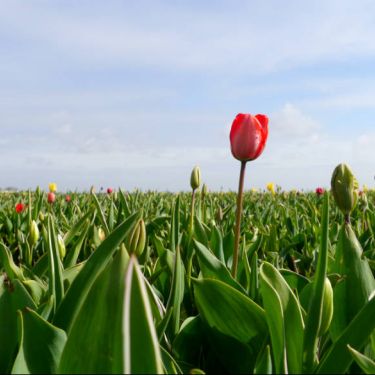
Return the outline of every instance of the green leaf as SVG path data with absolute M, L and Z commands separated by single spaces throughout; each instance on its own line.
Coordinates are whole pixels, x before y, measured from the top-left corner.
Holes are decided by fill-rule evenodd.
M 254 370 L 254 374 L 272 374 L 272 362 L 269 345 L 268 345 L 263 349 L 265 350 L 260 351 L 257 358 Z
M 59 367 L 59 373 L 123 373 L 123 349 L 122 325 L 125 287 L 124 282 L 128 256 L 127 251 L 123 248 L 99 275 L 92 286 L 71 328 Z
M 275 371 L 278 373 L 284 373 L 288 372 L 295 373 L 301 373 L 304 328 L 301 310 L 298 301 L 290 288 L 278 270 L 269 263 L 265 262 L 261 265 L 260 272 L 260 283 L 263 302 L 270 334 L 275 365 Z
M 62 276 L 63 269 L 58 250 L 57 239 L 53 222 L 51 216 L 48 216 L 48 229 L 47 233 L 48 238 L 46 239 L 47 245 L 48 256 L 49 264 L 49 293 L 54 296 L 55 310 L 59 306 L 64 296 L 64 292 L 63 275 Z
M 155 374 L 163 373 L 163 364 L 159 345 L 156 331 L 153 320 L 150 304 L 142 275 L 135 257 L 133 255 L 130 260 L 126 274 L 123 326 L 124 344 L 124 373 L 148 373 Z
M 230 286 L 218 280 L 208 279 L 193 279 L 194 285 L 194 290 L 197 307 L 203 319 L 210 327 L 215 328 L 222 333 L 234 338 L 243 343 L 249 343 L 253 338 L 260 337 L 264 338 L 268 333 L 264 310 L 249 298 L 242 293 Z
M 338 319 L 345 322 L 344 329 L 351 320 L 367 302 L 370 295 L 375 289 L 375 280 L 366 258 L 362 257 L 363 250 L 350 224 L 344 223 L 339 233 L 335 256 L 336 260 L 336 267 L 335 271 L 341 275 L 345 280 L 345 288 L 346 286 L 345 296 L 346 314 L 342 318 L 337 315 L 344 315 L 339 306 L 335 305 L 334 314 L 334 320 Z
M 86 223 L 81 232 L 78 239 L 74 242 L 74 244 L 73 248 L 68 251 L 66 257 L 64 261 L 64 267 L 67 268 L 75 266 L 84 241 L 90 228 L 90 223 L 88 219 L 85 223 Z
M 175 258 L 174 269 L 171 288 L 166 308 L 167 314 L 170 309 L 174 308 L 173 309 L 172 316 L 170 322 L 169 331 L 173 338 L 178 332 L 180 325 L 180 316 L 181 304 L 183 300 L 184 294 L 184 268 L 181 260 L 180 251 L 178 245 L 175 250 Z
M 66 334 L 63 330 L 53 326 L 41 317 L 34 311 L 26 307 L 22 312 L 18 311 L 19 324 L 20 328 L 20 347 L 12 369 L 12 374 L 27 374 L 40 373 L 51 374 L 56 372 L 58 364 L 60 360 L 61 354 L 67 339 Z
M 179 366 L 175 360 L 168 351 L 161 347 L 161 353 L 164 366 L 164 373 L 169 374 L 173 374 L 177 375 L 179 374 L 183 374 Z
M 25 279 L 21 268 L 16 265 L 13 260 L 12 254 L 4 244 L 0 242 L 0 264 L 4 267 L 5 271 L 10 279 L 11 280 L 17 279 L 21 280 Z
M 221 233 L 217 227 L 216 225 L 213 225 L 211 232 L 211 236 L 210 243 L 211 247 L 214 252 L 215 256 L 222 262 L 225 263 L 225 260 L 223 246 L 223 239 Z
M 188 373 L 191 368 L 198 365 L 205 339 L 205 332 L 203 331 L 202 322 L 199 315 L 194 317 L 190 316 L 182 323 L 181 328 L 178 334 L 175 338 L 172 345 L 174 357 L 177 359 L 181 366 L 184 373 Z
M 104 229 L 104 230 L 106 237 L 108 237 L 110 233 L 108 225 L 106 220 L 104 214 L 97 197 L 95 193 L 92 193 L 91 195 L 95 205 L 97 212 L 99 216 L 100 221 Z
M 68 247 L 74 238 L 85 226 L 87 222 L 87 221 L 92 214 L 91 210 L 89 210 L 85 215 L 76 222 L 72 224 L 71 228 L 70 229 L 64 236 L 64 245 Z
M 324 201 L 322 211 L 322 229 L 320 250 L 316 273 L 312 285 L 312 296 L 310 302 L 306 319 L 306 327 L 304 337 L 304 367 L 306 372 L 312 372 L 313 368 L 317 361 L 316 356 L 319 328 L 322 323 L 324 292 L 328 258 L 328 243 L 329 221 L 329 196 L 327 192 L 324 193 Z M 332 300 L 330 304 L 334 304 Z
M 374 374 L 375 372 L 375 362 L 361 353 L 354 349 L 349 345 L 348 346 L 349 351 L 353 358 L 359 366 L 364 372 L 366 374 Z
M 6 275 L 1 275 L 0 278 L 0 346 L 0 373 L 10 373 L 17 349 L 18 341 L 17 333 L 18 329 L 17 324 L 17 310 L 26 308 L 24 307 L 36 308 L 35 303 L 26 289 L 19 280 L 15 279 L 14 281 L 9 280 Z
M 232 277 L 230 272 L 225 265 L 218 259 L 202 244 L 194 239 L 194 243 L 196 250 L 196 254 L 198 258 L 200 269 L 204 278 L 217 279 L 222 281 L 227 284 L 244 293 L 246 292 L 239 283 Z
M 140 217 L 140 213 L 135 213 L 126 220 L 112 232 L 92 254 L 87 260 L 84 266 L 77 276 L 68 290 L 58 310 L 54 319 L 54 324 L 63 329 L 69 334 L 69 330 L 87 295 L 91 287 L 100 273 L 106 266 L 121 243 L 130 232 Z
M 335 343 L 330 348 L 326 355 L 322 359 L 317 369 L 316 373 L 321 374 L 345 374 L 354 358 L 349 354 L 348 345 L 355 349 L 363 347 L 369 339 L 375 328 L 375 294 L 373 294 L 370 299 L 350 323 Z

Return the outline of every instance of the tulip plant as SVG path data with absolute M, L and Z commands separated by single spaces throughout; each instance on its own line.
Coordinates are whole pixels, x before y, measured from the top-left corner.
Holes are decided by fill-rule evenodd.
M 233 156 L 241 162 L 240 174 L 237 198 L 237 207 L 235 233 L 235 238 L 233 256 L 232 275 L 236 278 L 238 263 L 238 253 L 240 237 L 241 216 L 242 212 L 244 182 L 246 162 L 258 158 L 263 151 L 268 137 L 268 117 L 264 115 L 260 114 L 253 116 L 250 114 L 238 114 L 234 120 L 231 127 L 230 136 L 231 149 Z
M 215 192 L 203 185 L 201 195 L 195 194 L 201 185 L 200 168 L 194 168 L 191 175 L 189 191 L 180 193 L 127 191 L 119 189 L 110 193 L 103 189 L 96 193 L 93 186 L 88 193 L 60 193 L 53 188 L 54 202 L 49 202 L 47 193 L 38 188 L 34 191 L 9 193 L 0 192 L 0 373 L 31 374 L 99 373 L 234 374 L 242 373 L 269 374 L 342 374 L 375 373 L 375 252 L 375 192 L 370 189 L 358 200 L 357 185 L 353 172 L 346 164 L 341 164 L 332 172 L 331 191 L 287 192 L 244 191 L 245 164 L 260 155 L 267 139 L 267 120 L 266 116 L 238 115 L 234 121 L 230 136 L 232 153 L 241 163 L 239 194 Z

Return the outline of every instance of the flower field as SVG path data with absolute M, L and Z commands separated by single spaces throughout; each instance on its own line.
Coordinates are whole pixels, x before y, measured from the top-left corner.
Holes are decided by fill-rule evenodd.
M 348 165 L 340 164 L 333 171 L 330 192 L 319 187 L 313 192 L 283 191 L 270 182 L 263 191 L 245 190 L 245 164 L 259 157 L 265 146 L 268 133 L 268 118 L 263 115 L 238 115 L 233 124 L 230 137 L 232 155 L 241 162 L 238 193 L 211 192 L 202 181 L 200 167 L 193 168 L 190 178 L 191 192 L 174 193 L 127 191 L 110 188 L 103 192 L 61 194 L 54 182 L 46 192 L 38 188 L 34 191 L 0 193 L 0 373 L 159 373 L 182 374 L 220 373 L 229 374 L 297 373 L 316 374 L 375 373 L 375 279 L 375 190 L 361 190 Z
M 120 190 L 109 194 L 70 194 L 71 200 L 58 193 L 54 202 L 49 204 L 47 192 L 1 193 L 1 233 L 0 256 L 1 267 L 0 314 L 1 321 L 0 370 L 4 373 L 147 373 L 199 373 L 203 372 L 240 373 L 334 373 L 357 372 L 372 366 L 375 300 L 359 293 L 365 274 L 357 272 L 363 266 L 371 281 L 375 265 L 375 194 L 371 190 L 361 196 L 351 215 L 351 225 L 344 223 L 344 218 L 329 194 L 285 192 L 244 192 L 238 271 L 235 279 L 231 275 L 233 253 L 236 198 L 235 193 L 211 193 L 206 190 L 195 193 L 193 222 L 191 216 L 191 194 L 124 192 Z M 340 259 L 351 258 L 343 267 Z M 20 213 L 19 203 L 25 206 Z

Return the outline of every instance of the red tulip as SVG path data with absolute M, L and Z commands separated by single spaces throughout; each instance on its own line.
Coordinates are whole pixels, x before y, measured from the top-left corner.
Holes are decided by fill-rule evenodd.
M 243 114 L 239 113 L 236 117 L 233 122 L 231 127 L 230 136 L 231 151 L 233 156 L 241 162 L 239 184 L 237 198 L 236 221 L 232 268 L 232 277 L 236 277 L 238 263 L 241 219 L 243 198 L 243 193 L 245 170 L 247 161 L 253 160 L 259 157 L 265 146 L 268 135 L 268 117 L 262 114 L 258 114 L 254 116 L 250 114 Z
M 266 143 L 268 135 L 268 118 L 266 115 L 258 114 L 254 116 L 250 114 L 238 114 L 234 120 L 231 127 L 230 136 L 231 150 L 234 157 L 241 161 L 246 161 L 253 160 L 259 157 L 261 153 L 262 153 Z
M 107 188 L 107 193 L 110 194 L 114 191 L 113 190 L 112 188 Z
M 17 213 L 22 213 L 24 211 L 25 207 L 25 205 L 21 203 L 17 203 L 19 204 L 16 204 L 15 209 Z
M 324 194 L 324 189 L 320 187 L 319 187 L 317 188 L 316 189 L 316 194 L 319 196 Z
M 71 196 L 70 195 L 66 195 L 65 198 L 65 200 L 68 204 L 71 200 Z
M 47 196 L 47 199 L 49 203 L 54 203 L 56 198 L 55 194 L 53 192 L 49 192 Z

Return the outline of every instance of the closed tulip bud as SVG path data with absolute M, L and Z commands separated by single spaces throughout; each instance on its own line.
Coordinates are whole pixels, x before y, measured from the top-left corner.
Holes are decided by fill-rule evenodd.
M 221 207 L 219 206 L 217 211 L 216 214 L 216 219 L 219 223 L 222 222 L 224 215 Z
M 132 232 L 128 238 L 127 245 L 127 247 L 129 254 L 133 254 L 133 253 L 139 257 L 142 253 L 145 247 L 146 239 L 146 230 L 144 222 L 141 218 L 135 226 Z
M 47 186 L 49 186 L 49 191 L 53 193 L 57 191 L 57 187 L 56 183 L 51 183 Z
M 43 222 L 44 222 L 45 217 L 43 213 L 43 212 L 40 211 L 38 216 L 40 221 Z
M 208 193 L 208 188 L 206 184 L 203 184 L 202 189 L 202 193 L 203 195 L 207 195 Z
M 321 336 L 328 330 L 332 320 L 333 314 L 333 290 L 329 279 L 326 277 L 325 279 L 323 295 L 323 299 L 322 314 L 319 328 L 319 332 L 318 335 Z
M 345 215 L 349 215 L 356 205 L 357 201 L 357 195 L 358 183 L 349 166 L 345 164 L 339 164 L 335 169 L 332 175 L 331 184 L 332 193 L 337 205 L 343 213 Z
M 321 187 L 317 187 L 315 191 L 316 193 L 316 195 L 320 196 L 324 194 L 324 189 Z
M 192 189 L 195 190 L 200 187 L 201 181 L 201 177 L 200 168 L 197 166 L 195 166 L 193 170 L 192 170 L 190 182 L 191 186 Z
M 55 202 L 56 197 L 54 193 L 53 192 L 49 192 L 47 196 L 47 199 L 48 203 L 52 203 L 51 204 Z
M 40 236 L 40 233 L 37 225 L 35 221 L 33 220 L 32 220 L 30 228 L 30 245 L 33 246 L 36 244 Z
M 101 242 L 102 241 L 105 239 L 105 234 L 104 230 L 100 227 L 98 229 L 98 236 Z
M 268 191 L 272 193 L 274 196 L 276 192 L 275 191 L 275 187 L 274 183 L 271 182 L 266 185 Z
M 268 118 L 266 115 L 258 114 L 254 116 L 250 114 L 245 114 L 239 113 L 233 121 L 230 133 L 231 154 L 237 159 L 244 162 L 258 158 L 263 151 L 268 137 Z
M 58 249 L 60 256 L 61 259 L 65 259 L 64 258 L 66 254 L 66 250 L 65 246 L 64 241 L 60 234 L 58 236 Z

